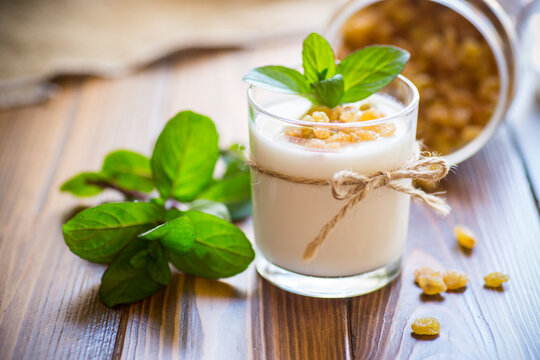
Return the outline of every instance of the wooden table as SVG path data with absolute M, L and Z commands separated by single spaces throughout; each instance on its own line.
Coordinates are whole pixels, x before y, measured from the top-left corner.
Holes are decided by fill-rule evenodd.
M 181 109 L 191 109 L 211 116 L 218 125 L 223 146 L 235 141 L 247 142 L 247 109 L 242 76 L 248 68 L 270 62 L 289 63 L 299 61 L 298 43 L 275 43 L 263 49 L 182 52 L 124 79 L 66 79 L 61 82 L 63 89 L 58 97 L 43 105 L 0 112 L 0 359 L 91 359 L 114 358 L 166 359 L 175 358 L 195 359 L 292 358 L 319 359 L 365 358 L 388 359 L 392 358 L 519 359 L 540 358 L 540 233 L 538 203 L 533 188 L 540 189 L 531 174 L 538 174 L 539 119 L 530 113 L 515 126 L 505 122 L 487 147 L 454 170 L 444 185 L 454 212 L 446 219 L 441 219 L 421 205 L 412 206 L 408 243 L 401 276 L 384 289 L 363 297 L 330 300 L 309 298 L 286 293 L 260 278 L 253 267 L 231 279 L 215 281 L 174 273 L 171 284 L 143 302 L 109 309 L 100 302 L 97 294 L 104 267 L 81 260 L 70 252 L 62 240 L 61 224 L 75 206 L 93 204 L 115 196 L 108 193 L 98 199 L 82 201 L 57 191 L 61 182 L 79 171 L 98 169 L 106 152 L 122 147 L 150 154 L 153 143 L 168 118 Z M 464 292 L 447 293 L 436 297 L 425 297 L 413 282 L 413 270 L 421 265 L 466 270 L 472 281 Z M 421 315 L 438 317 L 442 327 L 440 337 L 428 341 L 411 336 L 410 322 Z M 454 224 L 465 224 L 478 232 L 478 244 L 472 253 L 464 253 L 456 244 L 451 230 Z M 501 291 L 483 287 L 483 276 L 492 270 L 510 274 L 510 280 Z M 240 225 L 252 239 L 251 222 Z

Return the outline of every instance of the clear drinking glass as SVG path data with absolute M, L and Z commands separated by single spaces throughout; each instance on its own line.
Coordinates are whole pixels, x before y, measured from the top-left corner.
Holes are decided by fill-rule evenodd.
M 303 260 L 303 253 L 306 246 L 348 200 L 334 200 L 330 187 L 292 183 L 252 170 L 253 214 L 257 270 L 265 278 L 280 288 L 303 295 L 331 298 L 355 296 L 371 292 L 384 286 L 399 274 L 407 233 L 410 197 L 388 188 L 381 188 L 372 192 L 338 223 L 311 260 Z M 393 82 L 367 100 L 377 104 L 391 104 L 396 110 L 393 114 L 379 119 L 353 123 L 316 123 L 299 120 L 312 105 L 309 101 L 299 96 L 279 93 L 253 86 L 248 89 L 250 145 L 251 157 L 260 166 L 288 175 L 329 180 L 338 171 L 348 169 L 364 175 L 397 168 L 410 159 L 414 151 L 419 95 L 413 83 L 399 75 Z M 335 150 L 312 148 L 292 143 L 283 131 L 314 126 L 337 130 L 354 127 L 368 129 L 374 126 L 387 126 L 395 130 L 392 136 L 345 146 Z

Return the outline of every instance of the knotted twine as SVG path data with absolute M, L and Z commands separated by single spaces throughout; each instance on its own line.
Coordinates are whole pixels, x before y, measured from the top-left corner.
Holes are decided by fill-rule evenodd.
M 385 187 L 404 193 L 421 200 L 441 216 L 446 216 L 450 211 L 450 207 L 443 198 L 436 196 L 438 194 L 429 194 L 420 189 L 413 187 L 411 183 L 404 184 L 398 181 L 404 179 L 429 181 L 434 182 L 442 180 L 448 173 L 451 165 L 442 157 L 420 152 L 420 145 L 416 143 L 415 150 L 412 157 L 400 167 L 389 171 L 382 171 L 369 175 L 362 175 L 350 170 L 342 170 L 335 173 L 331 180 L 311 178 L 289 175 L 264 167 L 254 161 L 246 155 L 246 162 L 249 167 L 258 173 L 293 183 L 318 186 L 330 186 L 333 197 L 338 200 L 349 200 L 338 212 L 334 217 L 323 226 L 316 237 L 306 246 L 303 256 L 303 260 L 310 260 L 315 256 L 317 251 L 337 224 L 361 201 L 371 192 L 377 189 Z

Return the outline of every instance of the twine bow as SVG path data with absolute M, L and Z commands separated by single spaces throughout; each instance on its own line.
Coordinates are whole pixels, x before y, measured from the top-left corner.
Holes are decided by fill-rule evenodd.
M 323 226 L 317 236 L 306 246 L 303 256 L 304 260 L 312 259 L 322 244 L 340 220 L 372 191 L 383 187 L 387 187 L 399 192 L 404 193 L 421 200 L 440 215 L 445 216 L 450 212 L 450 207 L 443 198 L 427 193 L 420 189 L 414 188 L 411 183 L 406 183 L 399 181 L 404 179 L 417 180 L 438 181 L 444 178 L 450 170 L 449 162 L 440 157 L 425 156 L 421 153 L 417 144 L 413 157 L 401 167 L 393 170 L 378 172 L 371 175 L 362 175 L 350 170 L 342 170 L 337 172 L 330 181 L 323 179 L 312 179 L 288 175 L 260 166 L 248 157 L 246 163 L 254 170 L 262 174 L 278 178 L 288 182 L 311 185 L 330 185 L 333 197 L 338 200 L 349 200 L 330 221 Z

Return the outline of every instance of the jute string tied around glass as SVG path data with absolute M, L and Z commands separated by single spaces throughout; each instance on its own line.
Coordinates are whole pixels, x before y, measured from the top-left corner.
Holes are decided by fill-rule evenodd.
M 382 187 L 386 187 L 404 193 L 421 200 L 440 215 L 445 216 L 450 212 L 450 207 L 443 198 L 436 196 L 438 194 L 429 194 L 420 189 L 415 188 L 410 182 L 405 183 L 398 181 L 404 179 L 429 181 L 434 182 L 442 180 L 448 173 L 451 166 L 446 160 L 438 156 L 431 156 L 420 151 L 420 145 L 417 143 L 412 157 L 400 167 L 392 170 L 379 172 L 369 175 L 362 175 L 350 170 L 343 170 L 336 172 L 331 180 L 300 177 L 286 174 L 262 166 L 246 155 L 246 162 L 250 168 L 259 173 L 292 183 L 319 186 L 330 186 L 333 197 L 338 200 L 349 200 L 338 212 L 334 217 L 323 226 L 316 237 L 306 246 L 303 256 L 304 261 L 312 259 L 322 244 L 336 225 L 361 201 L 371 192 Z

